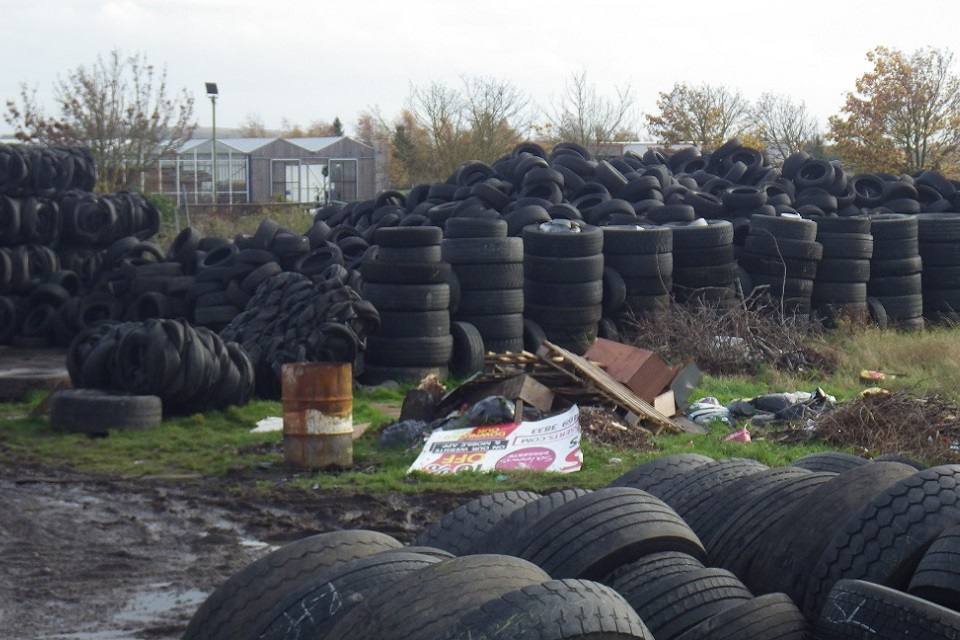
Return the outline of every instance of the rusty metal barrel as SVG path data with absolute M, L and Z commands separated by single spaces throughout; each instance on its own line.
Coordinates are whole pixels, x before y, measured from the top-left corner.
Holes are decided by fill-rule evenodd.
M 349 467 L 353 460 L 353 404 L 352 367 L 350 363 L 323 362 L 319 363 L 289 363 L 282 366 L 283 443 L 286 464 L 291 468 L 313 470 L 331 467 Z

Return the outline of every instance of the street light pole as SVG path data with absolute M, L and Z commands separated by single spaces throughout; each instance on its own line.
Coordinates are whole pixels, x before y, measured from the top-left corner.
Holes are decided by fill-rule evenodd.
M 216 131 L 216 102 L 218 95 L 218 88 L 216 83 L 206 82 L 206 91 L 211 100 L 212 108 L 212 194 L 213 204 L 216 205 L 218 201 L 217 186 L 217 154 Z

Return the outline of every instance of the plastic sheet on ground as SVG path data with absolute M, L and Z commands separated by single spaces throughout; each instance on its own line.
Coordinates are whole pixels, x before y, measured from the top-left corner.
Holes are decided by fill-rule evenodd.
M 447 430 L 438 429 L 431 434 L 418 457 L 407 472 L 419 471 L 434 474 L 445 474 L 465 471 L 524 470 L 548 471 L 566 473 L 578 471 L 582 467 L 581 436 L 578 407 L 575 405 L 562 414 L 536 421 Z

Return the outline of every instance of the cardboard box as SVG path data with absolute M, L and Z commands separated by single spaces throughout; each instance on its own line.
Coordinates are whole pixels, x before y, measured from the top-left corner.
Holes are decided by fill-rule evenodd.
M 664 363 L 657 354 L 651 351 L 600 338 L 599 337 L 586 353 L 584 357 L 600 365 L 611 377 L 625 385 L 639 397 L 650 404 L 667 389 L 676 374 L 675 370 Z

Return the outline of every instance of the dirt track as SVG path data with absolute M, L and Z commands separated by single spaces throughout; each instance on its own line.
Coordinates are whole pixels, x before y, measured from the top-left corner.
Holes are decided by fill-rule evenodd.
M 320 532 L 338 529 L 374 529 L 408 542 L 422 527 L 471 497 L 456 495 L 405 496 L 397 495 L 369 496 L 338 492 L 307 493 L 279 488 L 268 496 L 253 491 L 247 483 L 198 478 L 119 480 L 39 467 L 11 468 L 0 463 L 0 639 L 152 639 L 179 638 L 193 612 L 210 591 L 246 564 L 283 543 Z

